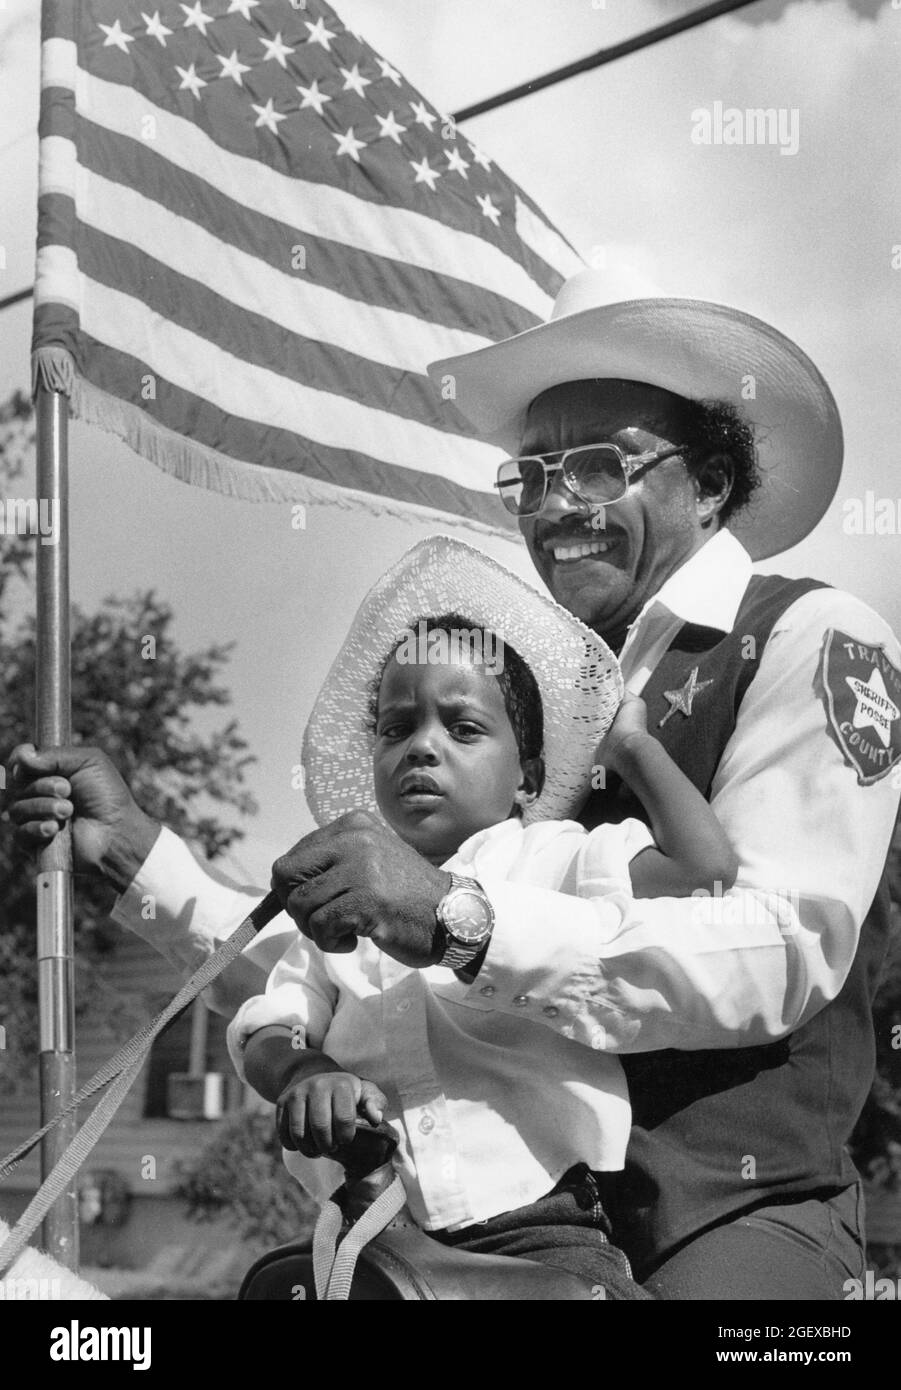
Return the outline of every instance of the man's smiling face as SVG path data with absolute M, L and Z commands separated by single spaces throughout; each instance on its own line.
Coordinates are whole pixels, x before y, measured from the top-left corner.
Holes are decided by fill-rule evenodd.
M 555 474 L 541 514 L 520 519 L 520 527 L 537 570 L 555 598 L 618 649 L 637 613 L 673 572 L 710 537 L 711 530 L 703 528 L 697 488 L 678 454 L 639 475 L 622 500 L 603 509 L 604 529 L 593 527 L 590 507 L 567 488 L 560 472 Z M 627 456 L 657 451 L 682 443 L 680 423 L 683 412 L 680 398 L 654 386 L 631 381 L 593 380 L 568 383 L 550 388 L 531 403 L 521 444 L 521 454 L 546 454 L 581 445 L 609 442 L 618 445 Z

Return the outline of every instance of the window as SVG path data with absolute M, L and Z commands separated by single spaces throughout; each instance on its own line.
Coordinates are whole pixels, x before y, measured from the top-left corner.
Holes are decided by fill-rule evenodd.
M 199 998 L 187 1012 L 177 1019 L 154 1043 L 151 1049 L 145 1092 L 144 1118 L 214 1118 L 243 1108 L 244 1086 L 234 1071 L 226 1045 L 227 1020 L 209 1011 Z M 221 1083 L 204 1081 L 211 1073 L 222 1077 Z

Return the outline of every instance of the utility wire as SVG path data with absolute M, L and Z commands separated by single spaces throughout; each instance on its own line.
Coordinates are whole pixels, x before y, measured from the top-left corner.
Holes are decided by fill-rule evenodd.
M 673 20 L 572 63 L 465 108 L 454 115 L 452 119 L 457 122 L 483 114 L 575 76 L 607 64 L 752 3 L 758 0 L 716 0 Z
M 689 12 L 680 17 L 537 78 L 465 108 L 454 114 L 451 119 L 456 123 L 496 109 L 577 75 L 605 65 L 705 23 L 720 16 L 747 6 L 758 0 L 717 0 Z M 34 291 L 28 287 L 0 301 L 0 312 L 30 297 Z
M 16 304 L 29 298 L 33 295 L 33 287 L 20 290 L 0 301 L 0 312 Z

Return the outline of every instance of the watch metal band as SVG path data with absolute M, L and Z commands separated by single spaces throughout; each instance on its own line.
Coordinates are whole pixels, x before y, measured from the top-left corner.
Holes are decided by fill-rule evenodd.
M 484 942 L 471 945 L 456 941 L 450 941 L 443 955 L 438 963 L 442 966 L 457 970 L 470 963 L 481 951 L 484 947 Z
M 438 963 L 444 967 L 458 970 L 472 961 L 484 948 L 488 938 L 473 944 L 460 941 L 453 937 L 444 923 L 440 920 L 440 927 L 444 933 L 446 945 L 445 950 Z M 477 880 L 468 878 L 449 870 L 451 881 L 451 892 L 458 889 L 466 889 L 483 895 L 483 890 Z

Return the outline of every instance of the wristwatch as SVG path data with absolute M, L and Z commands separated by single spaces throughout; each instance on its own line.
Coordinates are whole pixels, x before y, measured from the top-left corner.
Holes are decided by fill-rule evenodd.
M 470 963 L 480 952 L 490 938 L 495 922 L 494 911 L 480 884 L 475 880 L 451 873 L 451 887 L 438 904 L 436 910 L 439 938 L 444 943 L 444 950 L 438 964 L 457 970 Z

